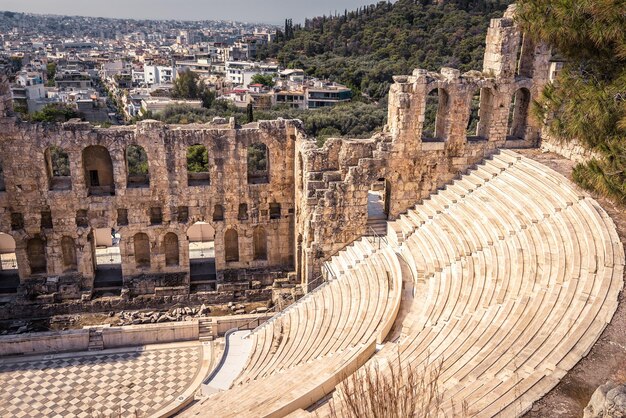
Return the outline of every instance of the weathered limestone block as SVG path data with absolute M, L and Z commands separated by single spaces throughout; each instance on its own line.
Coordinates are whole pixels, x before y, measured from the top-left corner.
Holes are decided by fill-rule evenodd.
M 594 393 L 588 405 L 584 410 L 584 418 L 622 418 L 626 416 L 626 385 L 620 385 L 610 382 L 600 386 Z

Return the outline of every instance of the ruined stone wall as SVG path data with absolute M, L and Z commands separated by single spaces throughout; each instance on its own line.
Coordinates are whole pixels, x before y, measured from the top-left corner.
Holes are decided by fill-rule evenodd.
M 187 230 L 195 221 L 209 222 L 215 230 L 216 264 L 218 272 L 218 291 L 236 297 L 237 292 L 269 284 L 275 278 L 267 269 L 296 270 L 298 279 L 307 284 L 318 279 L 323 261 L 368 231 L 368 190 L 384 180 L 388 219 L 395 218 L 500 147 L 536 146 L 540 136 L 540 126 L 529 116 L 529 106 L 548 80 L 550 50 L 523 37 L 512 18 L 512 9 L 501 19 L 494 19 L 489 26 L 483 71 L 464 73 L 446 67 L 437 73 L 417 69 L 410 75 L 396 76 L 389 92 L 388 122 L 383 132 L 367 140 L 330 139 L 319 149 L 314 139 L 306 137 L 299 122 L 281 120 L 235 127 L 233 122 L 202 125 L 169 126 L 148 120 L 134 126 L 99 129 L 83 123 L 51 124 L 21 124 L 6 116 L 0 127 L 0 160 L 6 192 L 0 191 L 0 231 L 11 234 L 16 239 L 21 288 L 62 299 L 90 294 L 94 278 L 93 228 L 114 228 L 122 234 L 121 251 L 124 285 L 133 297 L 166 297 L 174 292 L 189 292 L 189 259 Z M 210 185 L 187 186 L 186 148 L 199 143 L 208 148 Z M 52 190 L 46 151 L 54 144 L 69 154 L 72 190 Z M 269 146 L 269 184 L 249 184 L 247 180 L 247 146 L 260 141 Z M 129 187 L 125 150 L 130 145 L 141 145 L 148 155 L 149 187 Z M 439 100 L 434 137 L 425 133 L 428 95 L 436 90 Z M 254 242 L 258 242 L 258 226 L 267 231 L 267 260 L 255 259 Z M 106 175 L 107 157 L 90 147 L 91 165 L 87 166 L 83 154 L 89 146 L 102 146 L 111 155 L 112 177 Z M 166 252 L 165 236 L 173 232 L 179 241 L 178 264 L 172 265 L 171 240 Z M 238 232 L 238 261 L 230 261 L 234 249 L 223 240 L 228 230 Z M 67 270 L 68 237 L 75 241 L 77 264 L 74 272 Z M 33 274 L 30 266 L 39 259 L 34 254 L 41 247 L 45 248 L 45 271 Z M 247 278 L 241 271 L 266 269 L 262 279 Z M 475 132 L 467 132 L 472 111 L 480 116 Z M 98 195 L 88 193 L 94 174 L 99 180 Z M 237 215 L 242 202 L 248 205 L 248 218 L 243 220 Z M 213 221 L 217 204 L 223 206 L 224 220 Z M 149 252 L 149 264 L 136 265 Z M 270 214 L 276 204 L 281 205 L 277 217 Z M 480 107 L 472 109 L 479 91 Z M 59 276 L 58 282 L 49 280 L 50 276 Z M 160 214 L 159 223 L 150 220 Z
M 581 163 L 586 162 L 592 159 L 602 159 L 603 156 L 585 147 L 576 139 L 566 140 L 552 136 L 545 129 L 542 135 L 540 147 L 543 151 L 549 152 L 553 152 L 573 161 L 577 163 Z
M 302 150 L 305 169 L 303 192 L 296 199 L 301 202 L 297 220 L 302 242 L 302 255 L 297 257 L 300 274 L 312 280 L 320 274 L 322 262 L 353 241 L 367 232 L 367 196 L 373 182 L 384 179 L 390 188 L 388 218 L 393 219 L 501 147 L 537 146 L 541 128 L 528 113 L 530 103 L 539 93 L 547 81 L 550 56 L 550 50 L 542 45 L 534 45 L 522 35 L 512 18 L 512 7 L 503 18 L 493 20 L 488 31 L 483 72 L 474 71 L 462 74 L 456 69 L 444 68 L 438 74 L 418 69 L 408 76 L 396 76 L 389 92 L 388 122 L 384 132 L 368 140 L 331 139 L 319 150 L 306 143 L 298 143 L 297 148 Z M 436 121 L 437 139 L 423 137 L 427 96 L 434 90 L 445 100 L 440 102 Z M 480 120 L 475 134 L 467 132 L 473 96 L 480 91 Z
M 23 288 L 42 294 L 56 293 L 59 298 L 75 298 L 92 290 L 94 277 L 94 228 L 113 228 L 121 234 L 120 249 L 125 286 L 131 289 L 131 296 L 154 293 L 159 287 L 180 287 L 189 292 L 189 244 L 186 232 L 197 221 L 208 222 L 215 230 L 215 260 L 218 273 L 246 269 L 290 269 L 293 264 L 294 162 L 295 133 L 299 126 L 297 122 L 285 121 L 261 122 L 237 128 L 230 124 L 168 126 L 154 121 L 144 121 L 134 126 L 100 129 L 84 123 L 46 124 L 25 124 L 5 117 L 0 138 L 0 153 L 5 191 L 0 192 L 0 230 L 15 238 L 20 280 Z M 111 157 L 113 186 L 106 195 L 90 195 L 89 174 L 85 169 L 89 156 L 83 153 L 91 146 L 103 147 Z M 196 143 L 209 149 L 210 185 L 187 186 L 187 148 Z M 269 183 L 249 184 L 247 174 L 247 149 L 250 144 L 263 142 L 269 150 Z M 148 156 L 149 184 L 144 187 L 129 187 L 125 149 L 130 145 L 141 145 Z M 71 175 L 65 190 L 55 190 L 46 162 L 47 152 L 53 145 L 68 153 Z M 41 274 L 33 274 L 28 254 L 28 242 L 35 237 L 44 241 L 46 268 Z M 253 229 L 262 226 L 267 234 L 267 260 L 253 260 Z M 238 236 L 239 260 L 225 262 L 223 237 L 228 229 L 236 230 Z M 137 233 L 147 234 L 149 242 L 149 263 L 144 266 L 137 266 L 134 239 Z M 77 264 L 75 271 L 68 271 L 63 260 L 62 240 L 67 236 L 75 242 Z M 178 265 L 166 265 L 164 237 L 168 233 L 174 233 L 178 239 Z M 223 205 L 223 220 L 213 221 L 214 205 Z M 280 204 L 280 214 L 270 219 L 269 204 Z M 247 203 L 247 219 L 239 219 L 239 206 Z M 119 224 L 118 209 L 127 211 L 127 223 Z M 155 224 L 151 218 L 152 207 L 161 213 L 161 220 Z M 100 175 L 100 184 L 105 183 L 107 176 Z M 59 277 L 59 282 L 49 281 L 51 276 Z M 48 211 L 52 222 L 44 220 Z M 242 288 L 250 288 L 247 280 Z

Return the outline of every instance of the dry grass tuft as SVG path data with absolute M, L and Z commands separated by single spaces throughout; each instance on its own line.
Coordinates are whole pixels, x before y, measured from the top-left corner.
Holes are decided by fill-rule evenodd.
M 371 363 L 343 380 L 329 404 L 331 417 L 360 418 L 404 418 L 408 417 L 425 418 L 432 418 L 443 415 L 442 404 L 442 395 L 439 390 L 438 383 L 442 368 L 442 360 L 419 369 L 412 367 L 402 367 L 399 358 L 396 364 L 381 365 L 380 363 Z M 468 416 L 467 406 L 463 405 L 457 416 Z

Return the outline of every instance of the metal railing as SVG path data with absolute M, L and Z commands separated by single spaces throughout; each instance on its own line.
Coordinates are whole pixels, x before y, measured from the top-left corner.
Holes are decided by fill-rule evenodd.
M 273 316 L 258 324 L 259 318 L 253 319 L 237 327 L 236 330 L 246 330 L 250 329 L 250 325 L 257 321 L 257 325 L 246 338 L 247 338 L 258 330 L 263 326 L 275 320 L 288 312 L 297 304 L 304 301 L 309 298 L 311 294 L 316 292 L 323 288 L 328 283 L 336 276 L 324 265 L 322 268 L 326 270 L 327 276 L 320 274 L 315 280 L 307 282 L 307 288 L 310 289 L 302 298 L 296 300 L 294 294 L 290 294 L 286 300 L 287 301 L 293 301 L 286 307 L 277 312 L 276 309 L 279 308 L 279 304 L 275 304 L 264 313 L 275 313 Z M 311 288 L 314 283 L 316 285 Z
M 383 243 L 396 251 L 400 251 L 400 247 L 397 245 L 389 241 L 389 239 L 385 236 L 386 237 L 380 236 L 371 226 L 369 227 L 368 227 L 370 231 L 373 235 L 369 236 L 373 236 L 378 243 L 378 250 L 382 249 L 381 248 L 381 244 Z

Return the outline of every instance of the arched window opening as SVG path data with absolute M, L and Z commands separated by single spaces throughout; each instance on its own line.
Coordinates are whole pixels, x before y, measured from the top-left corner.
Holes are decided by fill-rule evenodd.
M 127 184 L 127 188 L 136 188 L 149 187 L 150 182 L 149 177 L 149 171 L 148 158 L 144 148 L 138 145 L 129 145 L 126 149 Z
M 247 148 L 247 166 L 248 184 L 258 184 L 269 183 L 269 155 L 267 146 L 262 143 L 254 143 Z
M 150 267 L 150 246 L 149 237 L 144 233 L 137 233 L 134 237 L 134 252 L 136 267 L 139 268 L 145 268 Z
M 254 260 L 267 260 L 267 235 L 265 230 L 262 226 L 257 226 L 254 230 L 253 234 Z
M 248 205 L 245 203 L 241 203 L 240 205 L 239 203 L 238 214 L 238 220 L 242 221 L 248 219 Z
M 77 264 L 76 249 L 74 239 L 68 236 L 64 236 L 61 241 L 62 254 L 63 266 L 65 272 L 77 271 Z
M 71 177 L 69 157 L 67 153 L 62 148 L 55 146 L 50 146 L 45 153 L 50 190 L 71 190 Z
M 445 133 L 449 102 L 449 96 L 445 89 L 439 88 L 435 88 L 427 95 L 425 105 L 424 116 L 424 120 L 422 132 L 422 141 L 427 142 L 439 142 L 445 140 Z
M 477 134 L 477 130 L 480 117 L 480 90 L 475 91 L 470 100 L 469 109 L 469 114 L 468 121 L 466 129 L 466 136 L 468 140 L 480 139 Z
M 111 228 L 98 228 L 92 230 L 88 237 L 88 239 L 93 251 L 92 255 L 95 262 L 95 273 L 94 288 L 101 292 L 119 291 L 123 285 L 123 279 L 121 257 L 120 246 L 121 236 L 118 232 Z
M 187 229 L 187 236 L 189 244 L 190 287 L 192 291 L 212 291 L 216 290 L 216 281 L 217 279 L 215 261 L 215 231 L 211 224 L 203 222 L 197 222 Z
M 37 236 L 27 241 L 27 255 L 30 267 L 31 274 L 45 274 L 47 271 L 47 263 L 45 251 L 45 242 L 39 237 Z
M 165 235 L 164 240 L 164 249 L 166 264 L 166 266 L 179 266 L 179 243 L 178 236 L 174 233 L 170 232 Z
M 238 235 L 237 231 L 233 229 L 228 229 L 224 235 L 225 255 L 225 262 L 235 262 L 239 261 Z
M 10 234 L 0 233 L 0 294 L 11 294 L 16 293 L 20 282 L 19 277 L 16 253 L 16 242 Z
M 217 203 L 214 207 L 213 216 L 213 221 L 216 222 L 223 221 L 224 219 L 224 209 L 222 205 L 218 204 Z
M 209 185 L 210 181 L 208 157 L 208 152 L 206 147 L 202 145 L 196 144 L 187 148 L 187 162 L 188 182 L 188 186 L 196 186 Z
M 511 102 L 509 113 L 508 127 L 509 127 L 507 139 L 524 139 L 527 126 L 528 113 L 530 102 L 530 93 L 528 89 L 524 88 L 520 88 L 516 92 Z
M 82 156 L 84 170 L 85 180 L 89 195 L 114 195 L 115 191 L 112 160 L 108 151 L 104 146 L 90 146 L 83 149 Z

